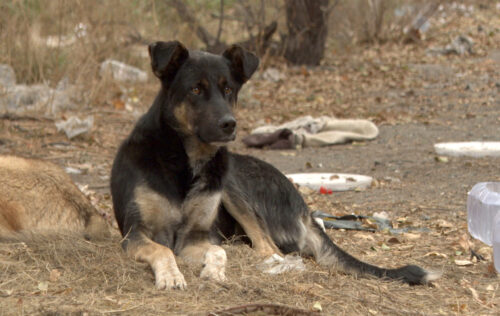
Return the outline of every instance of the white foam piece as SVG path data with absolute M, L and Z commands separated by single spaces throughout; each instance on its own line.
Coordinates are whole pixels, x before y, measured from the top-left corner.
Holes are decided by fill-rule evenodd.
M 489 156 L 500 156 L 500 142 L 489 142 L 476 141 L 472 142 L 460 142 L 438 143 L 434 145 L 435 150 L 439 155 L 458 156 L 482 157 Z
M 299 185 L 308 187 L 314 190 L 318 190 L 322 187 L 335 191 L 344 191 L 368 188 L 372 182 L 372 177 L 361 175 L 337 173 L 299 173 L 295 174 L 291 174 L 285 175 L 295 183 Z

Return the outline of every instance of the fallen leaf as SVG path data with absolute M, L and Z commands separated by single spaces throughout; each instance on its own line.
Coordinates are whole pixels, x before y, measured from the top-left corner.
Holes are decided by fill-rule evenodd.
M 431 256 L 433 256 L 445 258 L 449 257 L 447 255 L 443 253 L 439 253 L 434 251 L 435 252 L 430 252 L 424 255 L 424 257 Z
M 382 243 L 381 248 L 383 250 L 390 250 L 391 248 L 384 243 Z
M 381 211 L 383 212 L 374 212 L 372 216 L 377 218 L 384 219 L 389 219 L 389 216 L 387 212 L 385 211 Z
M 359 233 L 354 234 L 353 236 L 357 238 L 366 240 L 371 241 L 375 241 L 374 237 L 370 234 L 358 232 Z
M 50 273 L 49 280 L 51 282 L 57 282 L 61 275 L 61 272 L 57 269 L 53 269 L 53 271 L 52 269 Z
M 459 242 L 460 247 L 466 252 L 470 250 L 470 246 L 469 235 L 466 233 L 465 233 L 461 235 L 458 244 Z
M 413 233 L 404 233 L 404 236 L 409 240 L 416 240 L 421 238 L 421 234 Z
M 497 274 L 497 271 L 496 270 L 493 262 L 489 263 L 487 267 L 487 271 L 489 275 L 493 276 Z
M 443 219 L 438 219 L 437 222 L 437 226 L 441 228 L 453 228 L 454 226 L 453 224 Z
M 315 191 L 310 188 L 305 186 L 299 186 L 299 189 L 298 187 L 299 192 L 303 195 L 309 195 L 313 193 Z
M 312 310 L 315 311 L 320 312 L 322 311 L 322 307 L 320 303 L 321 302 L 315 302 L 312 307 Z
M 473 262 L 469 260 L 461 260 L 457 259 L 454 261 L 456 265 L 461 266 L 469 266 L 473 265 Z
M 438 162 L 444 163 L 448 163 L 449 161 L 448 157 L 440 156 L 436 156 L 435 159 Z
M 121 99 L 117 98 L 118 99 L 113 99 L 111 102 L 113 106 L 116 110 L 123 110 L 125 108 L 125 104 Z
M 48 283 L 44 281 L 43 282 L 39 282 L 38 285 L 38 289 L 41 291 L 47 291 L 48 289 Z
M 474 288 L 470 287 L 468 287 L 468 288 L 472 295 L 474 299 L 482 303 L 481 299 L 480 299 L 478 294 L 476 290 Z
M 399 244 L 401 243 L 399 239 L 395 237 L 391 237 L 393 238 L 390 238 L 387 242 L 391 244 Z

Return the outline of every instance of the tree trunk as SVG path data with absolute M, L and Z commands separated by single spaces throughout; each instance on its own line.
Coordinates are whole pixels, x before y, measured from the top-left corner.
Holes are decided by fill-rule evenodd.
M 323 57 L 327 33 L 327 24 L 329 0 L 285 0 L 288 34 L 286 41 L 285 58 L 294 64 L 318 65 Z

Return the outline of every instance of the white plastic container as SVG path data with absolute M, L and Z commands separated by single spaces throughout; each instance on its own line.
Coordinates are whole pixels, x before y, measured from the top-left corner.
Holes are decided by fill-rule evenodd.
M 478 141 L 474 142 L 461 142 L 439 143 L 435 144 L 434 146 L 436 153 L 440 155 L 457 156 L 482 157 L 491 156 L 496 157 L 500 156 L 500 142 L 485 142 Z
M 494 223 L 493 239 L 494 265 L 496 270 L 500 273 L 500 212 L 497 212 L 497 215 L 495 216 Z
M 322 187 L 334 191 L 344 191 L 360 189 L 364 189 L 370 186 L 372 182 L 372 177 L 361 175 L 337 173 L 298 173 L 296 174 L 287 174 L 286 177 L 290 179 L 295 183 L 299 185 L 308 187 L 314 190 L 318 190 Z
M 475 185 L 468 194 L 467 206 L 468 218 L 468 230 L 473 237 L 480 240 L 488 245 L 493 246 L 495 265 L 496 269 L 500 272 L 500 182 L 483 182 Z

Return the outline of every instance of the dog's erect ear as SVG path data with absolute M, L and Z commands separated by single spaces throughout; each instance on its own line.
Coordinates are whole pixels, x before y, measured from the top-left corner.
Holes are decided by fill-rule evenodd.
M 259 64 L 259 59 L 252 53 L 247 51 L 241 47 L 237 45 L 233 45 L 225 50 L 223 56 L 230 61 L 231 70 L 235 79 L 242 84 L 246 82 L 250 78 L 257 68 Z
M 173 80 L 177 71 L 180 67 L 187 59 L 190 56 L 188 51 L 179 41 L 161 42 L 157 42 L 151 43 L 148 47 L 153 73 L 159 78 L 169 81 Z

